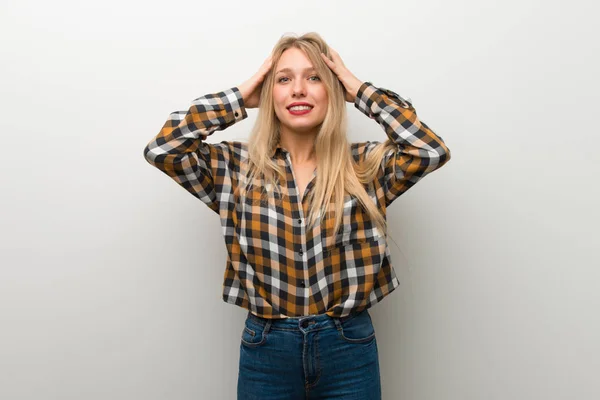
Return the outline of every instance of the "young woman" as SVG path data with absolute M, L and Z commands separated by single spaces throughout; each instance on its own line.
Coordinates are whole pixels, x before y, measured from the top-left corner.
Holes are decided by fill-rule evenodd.
M 386 232 L 386 207 L 426 175 L 449 161 L 450 152 L 443 140 L 418 118 L 412 103 L 393 92 L 360 80 L 347 69 L 339 55 L 315 32 L 298 37 L 283 36 L 255 75 L 244 83 L 231 89 L 197 98 L 188 110 L 172 113 L 160 132 L 143 150 L 146 159 L 219 214 L 228 254 L 223 287 L 223 300 L 249 310 L 241 336 L 237 399 L 381 399 L 377 342 L 368 309 L 383 299 L 399 285 L 390 261 Z M 348 143 L 346 136 L 346 101 L 382 126 L 388 138 L 385 142 L 368 141 Z M 208 136 L 247 118 L 246 109 L 258 107 L 258 115 L 248 143 L 234 141 L 211 144 L 204 142 Z

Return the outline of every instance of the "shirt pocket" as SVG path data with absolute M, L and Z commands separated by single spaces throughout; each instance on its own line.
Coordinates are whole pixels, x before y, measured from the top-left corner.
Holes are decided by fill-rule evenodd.
M 367 212 L 357 198 L 353 196 L 345 195 L 341 225 L 334 238 L 328 237 L 333 230 L 333 226 L 335 222 L 333 214 L 325 223 L 326 229 L 322 231 L 322 240 L 326 253 L 333 249 L 368 242 L 378 241 L 381 237 L 380 233 L 375 224 L 370 218 Z

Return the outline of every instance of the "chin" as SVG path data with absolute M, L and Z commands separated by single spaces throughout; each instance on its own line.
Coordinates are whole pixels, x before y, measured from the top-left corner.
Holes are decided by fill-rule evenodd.
M 303 132 L 301 133 L 313 131 L 318 128 L 319 128 L 320 125 L 315 125 L 313 124 L 309 125 L 304 124 L 300 125 L 288 125 L 289 128 L 297 132 Z
M 296 131 L 302 132 L 311 131 L 317 129 L 322 125 L 323 121 L 319 122 L 311 121 L 287 121 L 286 126 L 290 129 Z

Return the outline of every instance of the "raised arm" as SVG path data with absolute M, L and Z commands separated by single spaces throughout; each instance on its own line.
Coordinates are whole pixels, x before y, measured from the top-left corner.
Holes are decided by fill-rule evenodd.
M 194 100 L 188 110 L 171 113 L 158 135 L 149 142 L 144 149 L 144 157 L 149 163 L 165 173 L 193 195 L 201 200 L 217 213 L 219 209 L 218 190 L 223 187 L 228 174 L 232 173 L 230 166 L 237 164 L 240 152 L 239 144 L 223 142 L 216 144 L 207 144 L 204 139 L 218 130 L 223 130 L 247 117 L 246 108 L 253 108 L 258 106 L 260 99 L 260 89 L 265 76 L 271 67 L 273 57 L 269 56 L 257 72 L 243 84 L 221 92 L 205 95 Z
M 375 87 L 370 82 L 365 82 L 360 86 L 355 101 L 355 107 L 371 118 L 375 119 L 384 130 L 389 139 L 397 145 L 395 150 L 385 154 L 381 162 L 382 174 L 382 186 L 385 191 L 387 205 L 391 204 L 399 196 L 428 174 L 441 167 L 450 160 L 450 151 L 441 137 L 431 130 L 424 122 L 419 120 L 415 109 L 409 101 L 389 90 Z M 366 148 L 367 153 L 377 143 L 369 143 Z
M 238 89 L 235 87 L 218 93 L 205 95 L 194 100 L 188 111 L 178 111 L 171 114 L 156 137 L 149 142 L 144 149 L 144 156 L 149 163 L 165 173 L 193 195 L 201 200 L 214 211 L 218 213 L 218 198 L 215 187 L 228 171 L 224 167 L 228 162 L 233 153 L 227 143 L 209 144 L 203 141 L 217 130 L 222 130 L 247 117 L 242 95 Z M 218 159 L 226 162 L 219 164 Z
M 440 136 L 436 135 L 424 122 L 420 121 L 415 110 L 410 101 L 389 90 L 375 87 L 369 82 L 362 82 L 352 74 L 344 64 L 338 53 L 331 48 L 331 59 L 322 54 L 324 61 L 337 76 L 346 90 L 346 101 L 354 103 L 356 108 L 371 118 L 376 120 L 391 141 L 396 144 L 396 148 L 384 155 L 381 164 L 381 184 L 384 189 L 386 198 L 386 205 L 390 204 L 398 197 L 426 175 L 441 167 L 450 160 L 450 151 Z M 374 148 L 379 142 L 368 142 L 364 147 L 365 154 Z

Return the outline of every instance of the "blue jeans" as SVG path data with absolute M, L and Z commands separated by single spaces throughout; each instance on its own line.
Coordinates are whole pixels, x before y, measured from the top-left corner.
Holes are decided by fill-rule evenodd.
M 374 329 L 369 312 L 365 309 L 361 312 L 341 319 L 329 317 L 325 314 L 282 319 L 264 319 L 248 313 L 241 336 L 237 395 L 238 400 L 269 400 L 340 399 L 381 400 L 380 375 L 377 346 Z

